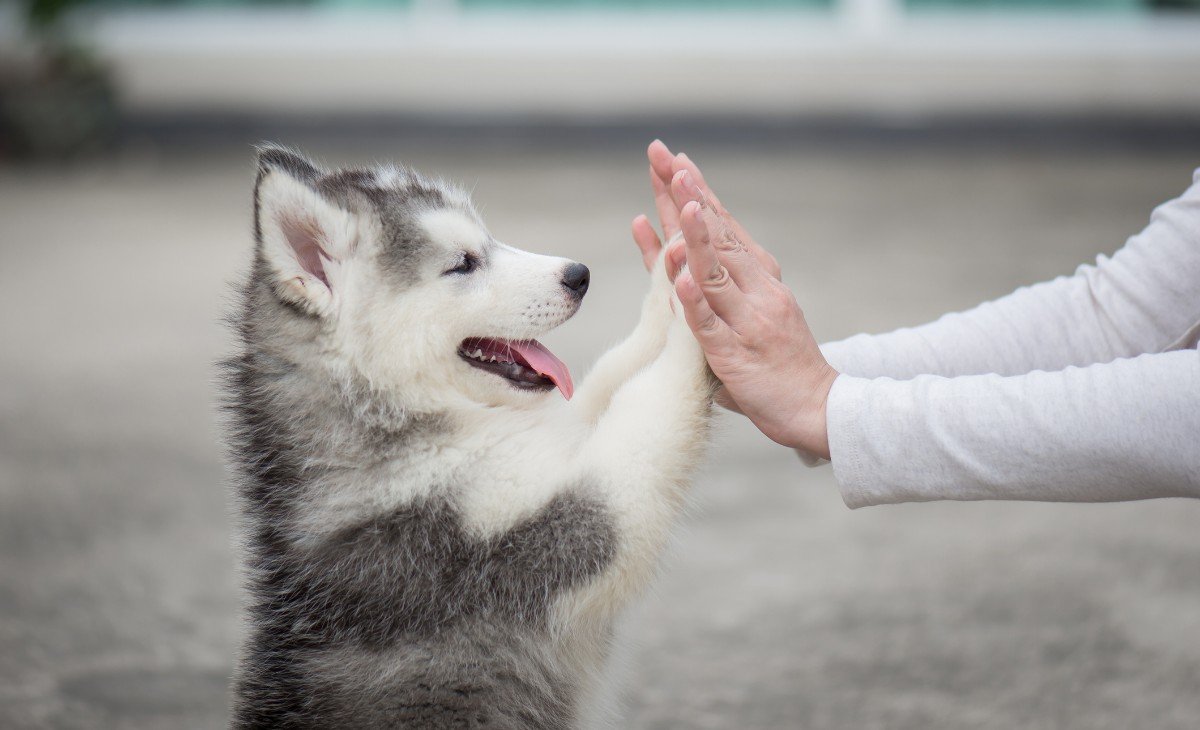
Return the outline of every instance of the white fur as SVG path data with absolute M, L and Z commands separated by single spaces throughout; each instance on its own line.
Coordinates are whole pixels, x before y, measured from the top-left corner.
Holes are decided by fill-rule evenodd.
M 336 366 L 365 376 L 372 387 L 412 413 L 448 414 L 457 431 L 415 470 L 378 467 L 378 480 L 358 490 L 314 489 L 297 528 L 299 540 L 311 539 L 411 501 L 435 484 L 453 484 L 470 530 L 483 535 L 498 534 L 536 511 L 562 490 L 584 488 L 611 508 L 620 540 L 614 563 L 595 581 L 562 597 L 553 609 L 559 659 L 592 679 L 584 714 L 597 722 L 608 714 L 603 708 L 607 631 L 619 610 L 648 583 L 683 501 L 685 488 L 705 438 L 711 386 L 703 356 L 681 316 L 671 313 L 672 289 L 659 260 L 639 323 L 627 340 L 602 358 L 568 404 L 555 392 L 518 391 L 499 377 L 471 367 L 457 355 L 458 345 L 467 337 L 535 338 L 567 320 L 579 308 L 560 283 L 566 259 L 529 253 L 496 242 L 474 217 L 456 208 L 428 211 L 420 221 L 437 249 L 423 259 L 420 280 L 400 292 L 370 264 L 381 245 L 376 224 L 335 208 L 283 174 L 272 173 L 262 198 L 267 220 L 286 221 L 289 216 L 311 215 L 332 258 L 326 266 L 329 288 L 299 264 L 278 224 L 264 233 L 264 248 L 283 288 L 326 321 Z M 469 276 L 443 275 L 465 252 L 479 257 L 484 266 Z
M 310 188 L 279 171 L 269 171 L 259 187 L 264 255 L 279 274 L 277 290 L 290 301 L 306 303 L 310 310 L 319 315 L 328 316 L 336 310 L 338 293 L 346 289 L 342 264 L 353 253 L 359 239 L 359 219 L 326 201 Z M 318 236 L 318 244 L 327 257 L 322 256 L 329 287 L 300 263 L 294 243 L 289 240 L 289 230 L 308 229 Z

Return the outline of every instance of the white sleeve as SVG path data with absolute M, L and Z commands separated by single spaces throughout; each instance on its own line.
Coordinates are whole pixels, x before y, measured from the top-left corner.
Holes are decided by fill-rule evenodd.
M 915 501 L 1003 499 L 1054 501 L 1110 501 L 1179 496 L 1200 497 L 1200 351 L 1183 350 L 1052 372 L 1034 372 L 1018 376 L 981 375 L 952 378 L 925 375 L 908 381 L 838 377 L 828 403 L 829 438 L 835 474 L 848 507 Z
M 821 347 L 834 369 L 853 376 L 905 379 L 924 374 L 955 376 L 988 373 L 1015 375 L 1037 369 L 1057 370 L 1193 345 L 1200 331 L 1200 171 L 1196 171 L 1192 186 L 1179 197 L 1156 208 L 1147 227 L 1110 258 L 1100 255 L 1094 265 L 1081 266 L 1074 275 L 1017 290 L 1012 294 L 961 313 L 948 314 L 931 323 L 880 335 L 859 335 Z

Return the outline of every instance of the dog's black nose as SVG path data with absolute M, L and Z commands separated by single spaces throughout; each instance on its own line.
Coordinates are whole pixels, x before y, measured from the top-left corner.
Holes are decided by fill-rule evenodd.
M 586 292 L 588 288 L 590 280 L 590 272 L 587 266 L 579 263 L 572 263 L 565 268 L 562 278 L 562 283 L 576 298 L 582 298 Z

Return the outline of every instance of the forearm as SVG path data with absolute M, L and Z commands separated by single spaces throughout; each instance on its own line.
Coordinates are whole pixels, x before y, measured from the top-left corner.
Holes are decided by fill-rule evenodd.
M 907 381 L 842 377 L 835 383 L 828 404 L 828 426 L 833 465 L 846 502 L 851 507 L 913 501 L 1003 499 L 1055 501 L 1108 501 L 1177 496 L 1200 497 L 1200 353 L 1191 349 L 1054 372 L 1035 372 L 1015 377 L 988 375 L 954 378 L 926 376 Z
M 886 377 L 902 380 L 924 375 L 952 377 L 990 373 L 1013 376 L 1036 369 L 1053 370 L 1107 361 L 1116 357 L 1104 332 L 1095 322 L 1095 313 L 1080 279 L 1071 276 L 1020 289 L 1005 297 L 979 305 L 971 310 L 947 314 L 933 322 L 877 335 L 862 334 L 821 346 L 825 357 L 840 372 L 865 378 Z
M 586 419 L 593 420 L 601 416 L 608 407 L 615 392 L 631 378 L 655 359 L 661 351 L 666 338 L 665 328 L 648 321 L 644 315 L 642 322 L 626 339 L 603 355 L 588 374 L 581 387 L 572 406 L 584 414 Z M 669 312 L 668 305 L 664 299 L 661 306 Z
M 578 391 L 572 406 L 589 421 L 600 417 L 608 407 L 615 392 L 631 378 L 658 357 L 665 343 L 669 325 L 674 317 L 670 304 L 671 288 L 661 259 L 652 271 L 650 278 L 651 286 L 644 300 L 638 324 L 627 338 L 602 356 L 588 374 Z

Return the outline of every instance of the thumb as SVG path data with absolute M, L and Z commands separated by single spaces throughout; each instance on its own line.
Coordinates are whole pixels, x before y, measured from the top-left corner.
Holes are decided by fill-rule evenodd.
M 633 238 L 641 253 L 645 267 L 648 271 L 652 271 L 662 247 L 661 241 L 647 217 L 643 214 L 636 217 L 632 222 L 631 226 Z

